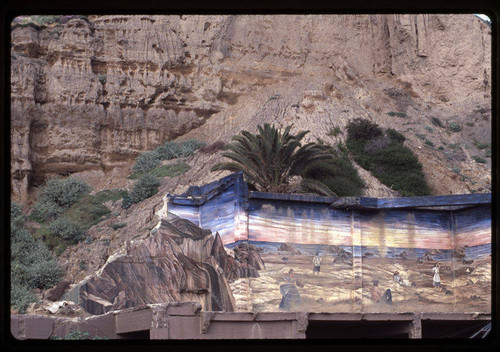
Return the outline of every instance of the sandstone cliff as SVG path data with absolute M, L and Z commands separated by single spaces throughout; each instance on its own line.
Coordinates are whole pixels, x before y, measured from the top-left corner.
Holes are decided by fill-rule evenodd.
M 404 132 L 409 140 L 407 144 L 418 153 L 434 194 L 464 193 L 489 187 L 489 164 L 479 165 L 470 159 L 475 153 L 473 139 L 489 142 L 491 89 L 490 28 L 472 15 L 227 16 L 148 16 L 94 16 L 72 19 L 66 23 L 39 28 L 13 23 L 11 59 L 12 195 L 18 201 L 28 202 L 36 189 L 48 176 L 78 174 L 98 189 L 124 186 L 129 168 L 138 153 L 155 147 L 169 139 L 197 137 L 209 142 L 228 139 L 242 128 L 254 130 L 258 122 L 274 122 L 280 125 L 294 124 L 296 129 L 311 129 L 311 135 L 333 143 L 344 138 L 327 136 L 331 125 L 342 127 L 353 117 L 366 117 Z M 432 116 L 445 122 L 457 121 L 465 127 L 462 132 L 451 135 L 436 127 L 432 135 L 424 130 Z M 459 149 L 440 151 L 426 147 L 416 134 L 426 134 L 435 145 L 460 143 Z M 377 184 L 367 172 L 363 176 L 372 186 L 367 195 L 394 195 L 387 187 Z M 220 175 L 206 172 L 215 160 L 211 160 L 208 166 L 200 165 L 204 177 L 192 175 L 191 180 L 199 184 L 217 179 Z M 387 116 L 390 111 L 405 112 L 409 119 Z M 449 170 L 457 166 L 464 172 L 461 178 Z

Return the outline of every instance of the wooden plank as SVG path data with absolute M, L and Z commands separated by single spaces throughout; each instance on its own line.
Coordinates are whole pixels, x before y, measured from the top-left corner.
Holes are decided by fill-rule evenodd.
M 334 197 L 314 196 L 310 195 L 292 194 L 269 193 L 267 192 L 257 192 L 249 192 L 249 199 L 264 199 L 273 200 L 288 201 L 305 202 L 322 203 L 329 204 L 338 198 Z
M 379 198 L 377 204 L 377 209 L 394 208 L 423 207 L 440 206 L 472 205 L 491 204 L 491 193 L 483 194 L 465 194 L 461 195 L 439 196 L 402 197 L 400 198 Z

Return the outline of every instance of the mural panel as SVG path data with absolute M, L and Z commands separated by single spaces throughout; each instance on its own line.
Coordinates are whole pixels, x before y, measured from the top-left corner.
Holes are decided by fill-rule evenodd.
M 489 200 L 473 195 L 426 197 L 391 199 L 359 198 L 355 207 L 332 207 L 339 199 L 323 197 L 249 193 L 240 175 L 231 175 L 215 183 L 194 189 L 191 195 L 171 196 L 168 210 L 178 215 L 197 220 L 197 225 L 220 235 L 225 251 L 237 261 L 245 273 L 228 278 L 237 311 L 273 312 L 278 311 L 340 312 L 489 312 L 491 308 L 491 218 Z M 472 204 L 454 208 L 441 208 L 447 202 L 454 204 Z M 413 201 L 417 206 L 426 208 L 411 208 Z M 440 208 L 432 209 L 437 204 Z

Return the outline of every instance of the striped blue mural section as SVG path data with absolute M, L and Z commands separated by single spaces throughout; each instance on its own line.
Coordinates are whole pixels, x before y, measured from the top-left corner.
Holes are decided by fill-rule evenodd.
M 311 312 L 381 311 L 414 312 L 488 312 L 491 306 L 491 194 L 394 198 L 347 197 L 339 198 L 294 194 L 274 194 L 249 191 L 240 172 L 203 186 L 192 186 L 183 195 L 166 195 L 168 211 L 191 221 L 201 227 L 219 233 L 226 248 L 230 251 L 243 242 L 255 246 L 266 267 L 259 270 L 259 275 L 237 283 L 234 289 L 235 301 L 242 300 L 241 307 L 255 311 L 279 311 L 285 297 L 283 293 L 292 281 L 297 283 L 296 290 L 301 296 L 301 304 L 293 309 Z M 390 289 L 393 298 L 390 306 L 373 297 L 378 286 L 383 293 Z M 317 253 L 321 260 L 321 270 L 314 271 L 313 260 Z M 441 266 L 437 280 L 434 267 Z M 295 274 L 294 279 L 289 275 L 292 270 Z

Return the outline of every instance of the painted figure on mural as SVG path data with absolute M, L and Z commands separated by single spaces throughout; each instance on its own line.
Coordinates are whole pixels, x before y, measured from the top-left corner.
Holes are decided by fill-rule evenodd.
M 439 272 L 439 263 L 436 263 L 432 269 L 433 275 L 434 273 L 433 280 L 433 286 L 436 287 L 441 287 L 441 284 Z
M 400 271 L 395 271 L 393 275 L 393 278 L 394 282 L 395 282 L 402 286 L 412 286 L 412 283 L 407 279 L 403 279 L 403 278 L 399 272 Z
M 318 274 L 319 276 L 320 272 L 321 259 L 320 257 L 318 251 L 313 259 L 313 275 Z
M 371 292 L 371 297 L 373 301 L 377 303 L 382 302 L 389 304 L 392 304 L 392 293 L 390 289 L 387 289 L 382 295 L 382 290 L 378 284 L 378 280 L 374 280 Z
M 393 280 L 397 283 L 401 285 L 403 285 L 403 282 L 399 272 L 397 271 L 395 271 L 393 275 Z
M 280 293 L 282 294 L 282 298 L 280 303 L 279 308 L 283 310 L 292 310 L 296 308 L 300 305 L 300 295 L 297 288 L 297 284 L 300 288 L 300 283 L 298 283 L 294 277 L 294 273 L 293 269 L 290 269 L 288 274 L 284 277 L 285 284 L 280 285 Z

